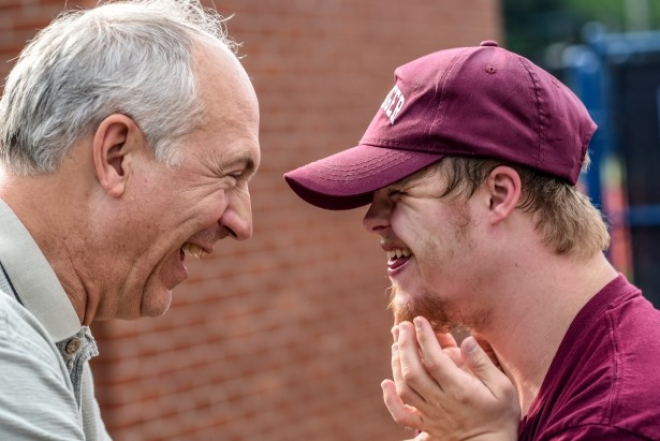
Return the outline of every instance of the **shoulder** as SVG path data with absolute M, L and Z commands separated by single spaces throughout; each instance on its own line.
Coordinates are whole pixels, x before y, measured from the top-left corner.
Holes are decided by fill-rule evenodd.
M 535 433 L 534 439 L 605 439 L 660 439 L 660 331 L 660 313 L 637 291 L 623 290 L 605 302 L 599 302 L 597 309 L 593 303 L 591 312 L 581 315 L 576 326 L 572 326 L 555 357 L 543 385 L 538 406 L 523 425 L 524 433 Z M 559 436 L 574 431 L 602 432 L 613 434 L 610 438 L 593 436 Z M 616 437 L 617 432 L 626 433 L 626 437 Z
M 84 438 L 76 402 L 68 372 L 55 345 L 35 317 L 12 297 L 0 291 L 0 379 L 0 435 L 0 439 L 50 439 L 54 437 L 76 440 Z
M 5 375 L 12 375 L 8 370 L 8 366 L 15 363 L 26 368 L 33 369 L 38 366 L 59 376 L 66 372 L 64 365 L 57 348 L 47 332 L 38 320 L 13 297 L 8 296 L 5 292 L 0 292 L 0 374 Z M 20 368 L 19 373 L 24 371 Z
M 609 310 L 607 316 L 610 334 L 609 340 L 612 347 L 612 397 L 609 417 L 612 424 L 622 428 L 637 431 L 652 439 L 660 439 L 660 368 L 660 311 L 656 310 L 651 303 L 639 294 L 630 298 L 617 307 Z

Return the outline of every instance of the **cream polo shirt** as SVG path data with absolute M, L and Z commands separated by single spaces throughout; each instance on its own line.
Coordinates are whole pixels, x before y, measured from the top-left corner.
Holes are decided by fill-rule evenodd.
M 0 199 L 0 440 L 110 440 L 100 415 L 99 407 L 95 398 L 89 359 L 99 353 L 89 329 L 81 324 L 69 299 L 50 265 L 27 230 L 9 207 Z

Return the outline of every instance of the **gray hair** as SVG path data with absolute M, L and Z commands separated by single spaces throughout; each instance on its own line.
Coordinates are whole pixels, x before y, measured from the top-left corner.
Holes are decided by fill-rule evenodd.
M 114 113 L 124 114 L 132 118 L 143 131 L 158 160 L 172 165 L 180 160 L 175 142 L 198 125 L 203 108 L 194 71 L 192 51 L 194 44 L 216 42 L 233 54 L 236 46 L 225 33 L 223 18 L 213 11 L 205 10 L 197 0 L 137 0 L 106 3 L 91 10 L 67 12 L 61 15 L 42 31 L 26 46 L 6 81 L 3 97 L 0 101 L 0 160 L 11 173 L 22 175 L 48 173 L 56 170 L 69 148 L 85 136 L 91 135 L 105 118 Z

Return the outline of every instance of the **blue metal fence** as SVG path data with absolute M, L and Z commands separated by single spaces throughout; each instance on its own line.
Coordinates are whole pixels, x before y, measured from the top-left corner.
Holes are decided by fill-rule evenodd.
M 585 29 L 585 44 L 569 47 L 564 52 L 564 80 L 584 102 L 599 127 L 590 146 L 592 166 L 582 177 L 587 192 L 594 203 L 600 207 L 615 231 L 613 249 L 624 249 L 628 246 L 631 251 L 631 267 L 628 274 L 655 304 L 660 305 L 660 111 L 660 31 L 621 33 L 606 33 L 601 26 L 591 24 Z M 617 256 L 610 255 L 615 261 Z

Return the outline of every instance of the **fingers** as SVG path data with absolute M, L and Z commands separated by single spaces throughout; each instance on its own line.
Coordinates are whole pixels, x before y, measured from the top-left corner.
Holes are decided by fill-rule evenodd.
M 474 374 L 491 392 L 496 398 L 501 398 L 503 394 L 515 393 L 512 388 L 509 380 L 493 362 L 489 356 L 480 346 L 474 337 L 470 336 L 465 339 L 461 346 L 461 351 L 467 365 Z
M 454 337 L 451 333 L 447 332 L 437 332 L 435 335 L 440 345 L 443 349 L 452 348 L 458 348 L 458 345 Z M 399 333 L 399 329 L 398 325 L 394 325 L 390 331 L 394 342 L 397 342 Z
M 397 392 L 395 383 L 390 380 L 384 380 L 381 384 L 383 392 L 383 398 L 386 406 L 393 418 L 395 422 L 401 425 L 413 428 L 420 428 L 422 423 L 420 414 L 413 408 L 404 404 Z
M 435 335 L 438 342 L 443 349 L 450 348 L 459 348 L 454 337 L 451 333 L 447 332 L 439 332 L 435 334 Z
M 393 368 L 394 378 L 399 394 L 405 403 L 417 407 L 425 401 L 424 395 L 419 393 L 421 391 L 426 391 L 438 389 L 438 384 L 427 371 L 426 354 L 422 355 L 417 339 L 416 332 L 412 324 L 408 322 L 404 322 L 399 325 L 399 334 L 398 341 L 393 347 Z M 431 338 L 435 345 L 436 351 L 442 351 L 433 334 Z
M 422 353 L 424 362 L 423 364 L 425 369 L 442 389 L 445 384 L 454 384 L 456 372 L 457 364 L 448 353 L 444 352 L 429 322 L 424 317 L 416 317 L 414 320 L 417 344 L 418 343 Z M 454 341 L 453 337 L 449 338 L 445 336 L 444 338 L 446 342 Z M 460 354 L 455 355 L 460 356 Z
M 501 365 L 494 349 L 487 340 L 478 334 L 479 333 L 472 332 L 471 336 L 472 335 L 475 339 L 480 347 L 484 350 L 495 366 L 501 369 Z
M 422 397 L 413 389 L 406 385 L 406 381 L 405 376 L 409 375 L 410 367 L 410 362 L 405 362 L 406 370 L 406 374 L 404 374 L 401 358 L 399 351 L 399 343 L 395 342 L 392 346 L 392 355 L 391 364 L 392 370 L 395 388 L 396 388 L 397 398 L 405 396 L 407 400 L 415 402 L 423 401 Z M 397 331 L 397 340 L 399 336 Z
M 520 418 L 520 409 L 514 386 L 506 376 L 500 371 L 474 337 L 465 338 L 459 349 L 453 337 L 445 334 L 436 334 L 427 320 L 422 317 L 416 317 L 413 324 L 404 321 L 393 329 L 393 336 L 396 340 L 392 348 L 392 365 L 394 381 L 387 380 L 382 383 L 384 401 L 394 420 L 399 424 L 421 430 L 423 434 L 418 435 L 413 441 L 431 441 L 445 438 L 446 433 L 463 433 L 455 439 L 468 439 L 476 433 L 514 433 Z
M 393 341 L 396 342 L 397 342 L 399 333 L 398 326 L 396 325 L 391 328 L 391 333 L 393 337 Z

